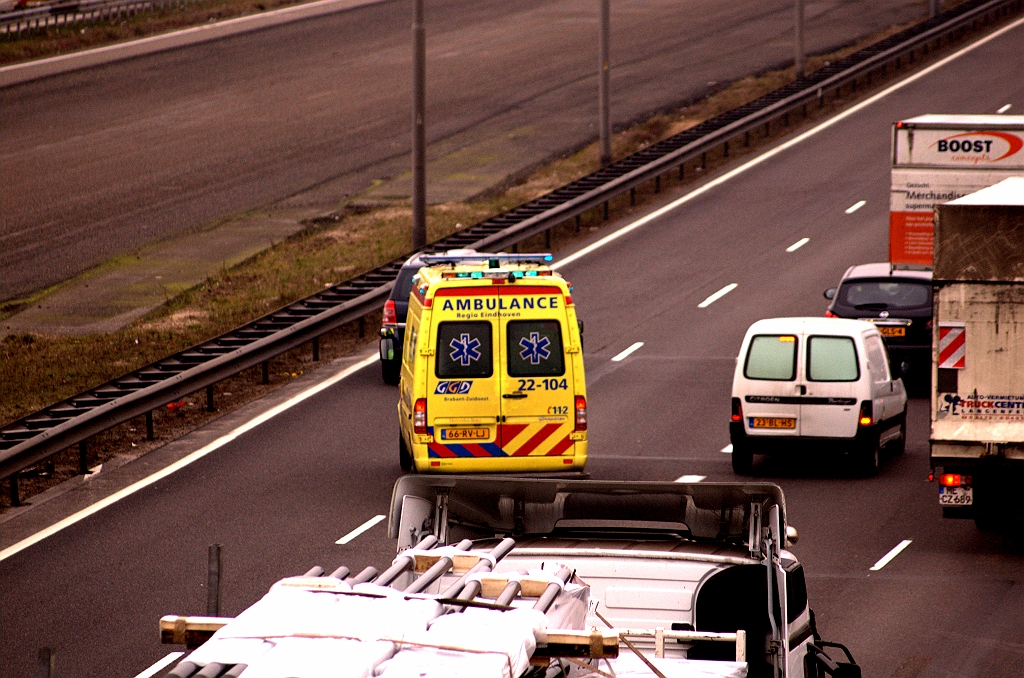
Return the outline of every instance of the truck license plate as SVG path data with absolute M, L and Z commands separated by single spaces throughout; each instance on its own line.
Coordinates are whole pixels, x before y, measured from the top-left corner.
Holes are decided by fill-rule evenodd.
M 879 326 L 878 329 L 881 335 L 887 337 L 904 337 L 906 334 L 906 327 Z
M 489 428 L 462 428 L 460 429 L 441 429 L 441 440 L 486 440 L 489 436 Z
M 794 429 L 796 422 L 795 418 L 781 418 L 759 417 L 750 417 L 750 428 L 788 429 Z
M 973 487 L 947 487 L 943 486 L 939 488 L 939 504 L 945 506 L 969 506 L 973 504 Z

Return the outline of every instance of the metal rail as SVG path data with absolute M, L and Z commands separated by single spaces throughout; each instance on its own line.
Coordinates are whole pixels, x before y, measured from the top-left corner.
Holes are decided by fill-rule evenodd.
M 271 358 L 312 341 L 314 359 L 318 359 L 318 337 L 382 307 L 408 254 L 364 274 L 293 303 L 231 331 L 43 409 L 0 429 L 0 480 L 9 478 L 12 504 L 19 505 L 17 474 L 76 444 L 80 444 L 80 472 L 86 473 L 85 441 L 93 435 L 144 414 L 150 428 L 152 410 L 206 387 L 212 404 L 212 385 L 258 364 L 266 365 Z M 485 220 L 431 244 L 423 252 L 432 253 L 467 247 L 494 252 L 517 244 L 602 205 L 607 217 L 608 201 L 652 180 L 659 191 L 661 175 L 677 169 L 682 176 L 687 164 L 705 166 L 708 155 L 719 150 L 727 157 L 731 143 L 748 142 L 750 133 L 762 127 L 768 135 L 773 124 L 818 103 L 822 106 L 829 95 L 840 96 L 844 87 L 857 88 L 858 81 L 914 61 L 917 55 L 947 40 L 962 37 L 967 31 L 1023 12 L 1024 0 L 972 0 L 857 52 L 754 101 L 724 113 L 507 212 Z
M 69 2 L 60 2 L 0 13 L 0 37 L 13 38 L 24 32 L 84 23 L 133 17 L 144 11 L 154 11 L 194 3 L 201 0 L 81 0 Z

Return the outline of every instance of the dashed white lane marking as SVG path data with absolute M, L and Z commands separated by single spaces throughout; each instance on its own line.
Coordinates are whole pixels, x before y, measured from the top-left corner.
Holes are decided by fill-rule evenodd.
M 1012 108 L 1012 104 L 1006 104 L 997 110 L 997 114 L 1003 114 L 1005 113 Z
M 883 568 L 898 555 L 912 543 L 912 540 L 903 540 L 895 547 L 873 565 L 870 569 L 870 571 L 877 571 Z
M 611 357 L 611 361 L 615 362 L 619 362 L 623 360 L 644 345 L 644 342 L 636 342 L 612 358 Z
M 62 530 L 82 520 L 191 464 L 309 398 L 341 381 L 374 363 L 379 359 L 376 350 L 371 355 L 263 413 L 214 441 L 155 473 L 107 497 L 7 548 L 0 552 L 0 562 Z
M 178 651 L 170 653 L 136 676 L 136 678 L 151 678 L 182 656 L 185 652 Z
M 735 289 L 739 286 L 735 283 L 731 283 L 708 297 L 698 305 L 698 308 L 706 308 L 716 301 Z
M 376 515 L 335 542 L 336 544 L 343 545 L 349 543 L 357 537 L 373 527 L 386 518 L 386 515 Z
M 861 208 L 866 204 L 866 200 L 860 200 L 849 207 L 845 211 L 846 214 L 852 214 Z
M 673 482 L 680 483 L 699 483 L 707 477 L 703 475 L 682 475 Z
M 786 247 L 786 252 L 792 253 L 799 249 L 809 242 L 810 239 L 808 237 L 804 237 L 793 244 L 787 248 Z
M 721 449 L 720 452 L 727 454 L 732 454 L 733 452 L 733 444 L 730 443 Z

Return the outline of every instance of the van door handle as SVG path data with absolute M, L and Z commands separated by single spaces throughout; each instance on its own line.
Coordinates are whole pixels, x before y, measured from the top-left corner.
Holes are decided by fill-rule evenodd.
M 797 388 L 800 396 L 801 395 L 806 395 L 806 386 L 804 385 L 798 385 Z
M 515 392 L 513 393 L 507 393 L 502 395 L 503 398 L 510 399 L 520 399 L 528 397 L 528 394 L 524 392 Z

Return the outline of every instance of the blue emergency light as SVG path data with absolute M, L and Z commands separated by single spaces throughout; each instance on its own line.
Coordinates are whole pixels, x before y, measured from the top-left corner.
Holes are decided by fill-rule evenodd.
M 461 263 L 478 263 L 487 262 L 491 268 L 497 268 L 502 264 L 510 263 L 543 265 L 553 261 L 553 256 L 549 253 L 519 254 L 499 253 L 479 253 L 475 254 L 452 254 L 420 255 L 420 259 L 426 266 L 441 265 L 453 265 Z

